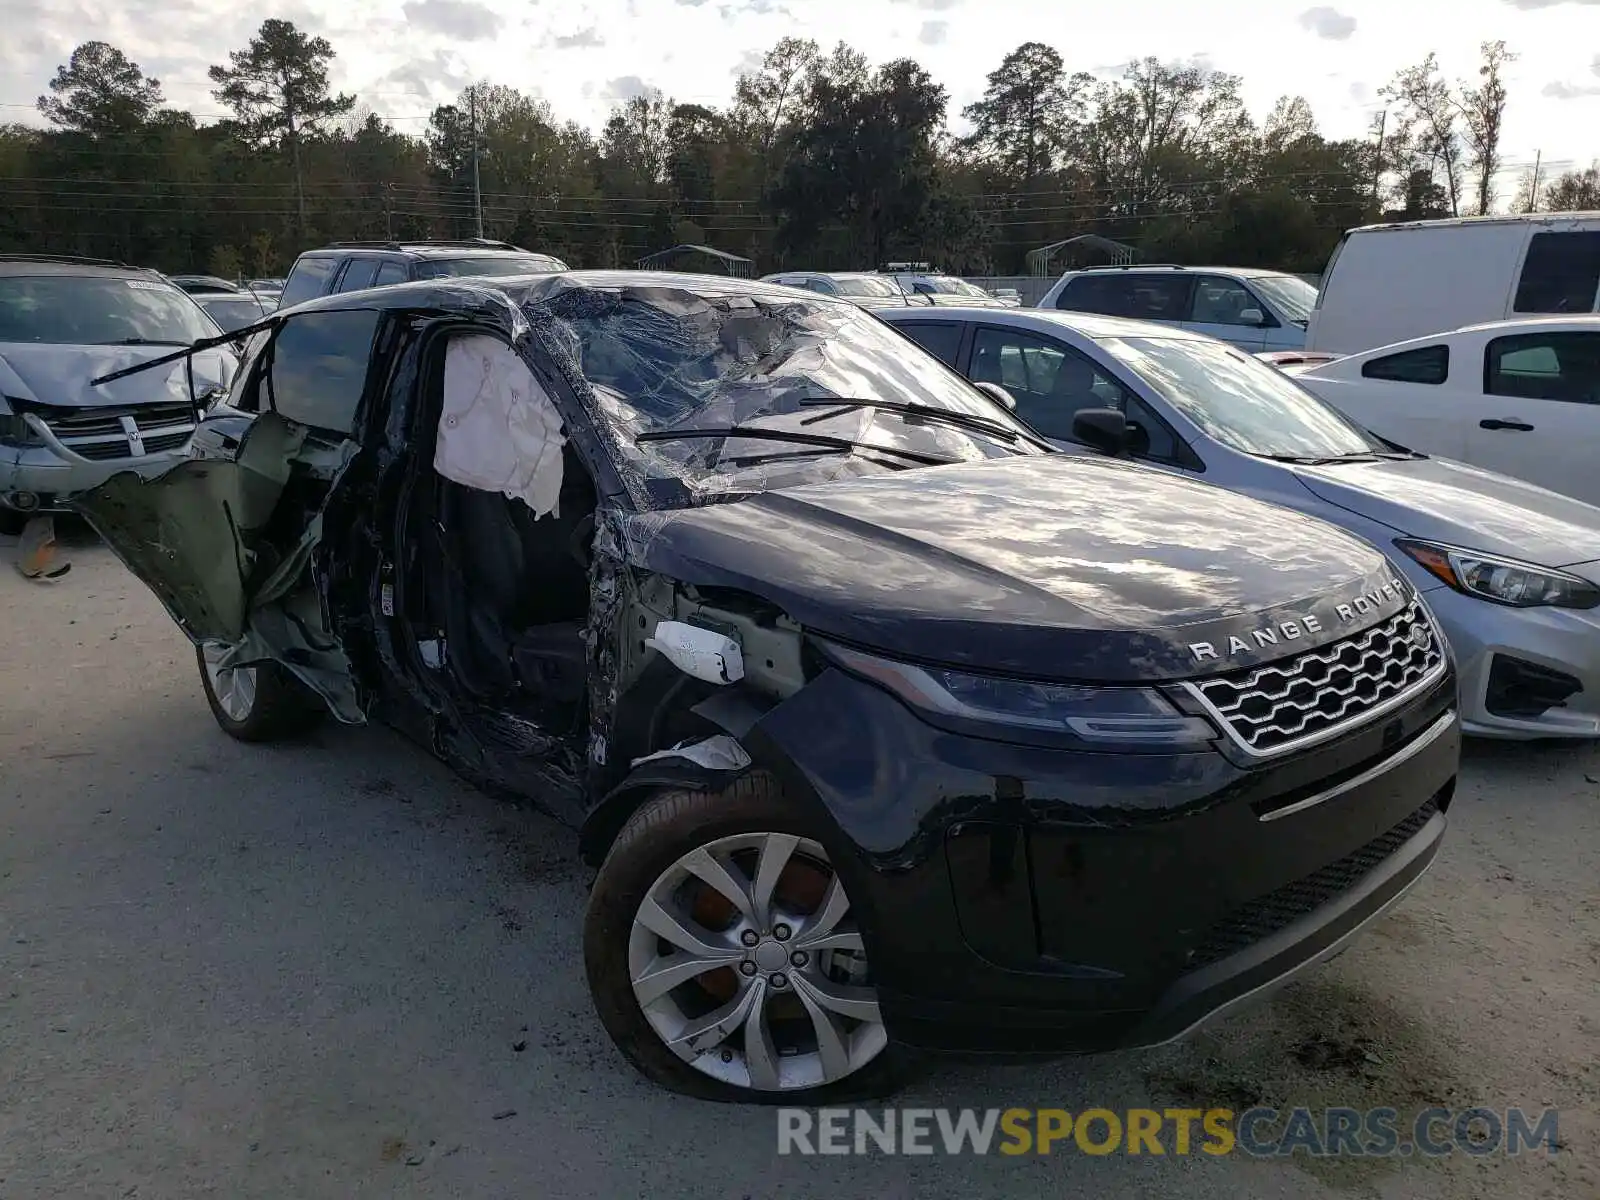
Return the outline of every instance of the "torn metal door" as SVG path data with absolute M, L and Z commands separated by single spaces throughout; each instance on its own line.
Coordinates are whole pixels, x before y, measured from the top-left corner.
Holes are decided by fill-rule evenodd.
M 329 443 L 309 436 L 307 428 L 270 412 L 256 416 L 225 410 L 202 425 L 191 457 L 152 479 L 125 471 L 78 498 L 74 505 L 135 575 L 148 584 L 192 641 L 229 645 L 226 667 L 271 660 L 281 663 L 326 700 L 340 720 L 362 722 L 348 659 L 327 626 L 325 608 L 307 569 L 322 533 L 321 512 L 358 447 L 350 440 Z

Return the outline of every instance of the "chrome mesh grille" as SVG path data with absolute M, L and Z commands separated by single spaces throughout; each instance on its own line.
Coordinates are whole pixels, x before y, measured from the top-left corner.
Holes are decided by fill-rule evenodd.
M 1251 754 L 1268 756 L 1330 737 L 1400 704 L 1407 696 L 1432 682 L 1444 668 L 1445 658 L 1440 637 L 1416 599 L 1406 609 L 1361 633 L 1290 659 L 1233 675 L 1191 682 L 1185 685 Z

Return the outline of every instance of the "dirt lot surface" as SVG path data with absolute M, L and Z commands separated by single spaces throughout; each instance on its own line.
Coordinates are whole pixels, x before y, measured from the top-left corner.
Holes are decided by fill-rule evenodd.
M 779 1158 L 772 1112 L 680 1101 L 641 1082 L 610 1047 L 588 1005 L 577 933 L 587 879 L 568 833 L 535 814 L 484 798 L 388 731 L 329 726 L 304 745 L 253 750 L 215 729 L 198 690 L 192 652 L 150 595 L 104 551 L 78 536 L 71 575 L 49 586 L 0 573 L 0 1197 L 606 1197 L 1183 1197 L 1600 1197 L 1600 749 L 1502 746 L 1470 750 L 1446 847 L 1432 872 L 1402 905 L 1344 955 L 1266 1003 L 1183 1045 L 1140 1054 L 1024 1066 L 939 1064 L 897 1100 L 901 1106 L 1394 1106 L 1558 1107 L 1563 1152 L 1554 1155 L 1342 1160 L 1089 1156 Z

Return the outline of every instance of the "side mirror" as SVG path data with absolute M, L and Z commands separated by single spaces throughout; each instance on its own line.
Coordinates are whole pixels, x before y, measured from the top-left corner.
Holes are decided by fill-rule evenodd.
M 973 382 L 975 387 L 1008 409 L 1014 411 L 1017 405 L 1015 397 L 1003 386 L 990 382 L 984 381 L 982 382 Z
M 1072 430 L 1074 438 L 1092 448 L 1113 456 L 1121 456 L 1127 452 L 1130 435 L 1129 424 L 1121 411 L 1110 408 L 1092 408 L 1079 410 L 1074 416 Z
M 1262 327 L 1266 322 L 1265 316 L 1261 310 L 1256 308 L 1246 308 L 1239 313 L 1240 322 L 1245 325 Z

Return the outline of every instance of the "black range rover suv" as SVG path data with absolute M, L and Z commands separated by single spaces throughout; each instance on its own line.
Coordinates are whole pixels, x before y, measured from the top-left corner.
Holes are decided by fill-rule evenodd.
M 601 1021 L 626 1056 L 653 1080 L 701 1095 L 798 1103 L 886 1087 L 904 1047 L 1010 1052 L 1086 1051 L 1163 1042 L 1330 954 L 1416 882 L 1440 846 L 1460 752 L 1451 659 L 1423 603 L 1375 549 L 1309 517 L 1124 462 L 1052 454 L 990 397 L 854 305 L 746 281 L 627 272 L 403 285 L 281 310 L 255 328 L 230 394 L 207 413 L 186 460 L 152 482 L 121 474 L 78 505 L 195 641 L 200 678 L 219 725 L 245 741 L 288 736 L 329 711 L 344 723 L 391 722 L 481 784 L 529 798 L 579 827 L 581 854 L 597 867 L 584 934 L 587 976 Z

